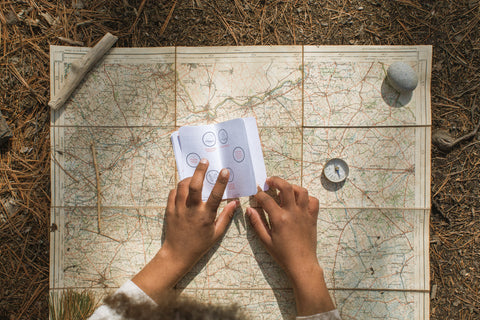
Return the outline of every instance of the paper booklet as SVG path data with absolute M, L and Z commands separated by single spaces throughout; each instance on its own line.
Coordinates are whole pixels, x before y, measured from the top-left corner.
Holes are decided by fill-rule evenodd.
M 230 172 L 229 181 L 222 199 L 224 199 L 255 195 L 257 191 L 257 184 L 264 190 L 268 188 L 265 182 L 267 177 L 262 150 L 255 118 L 250 117 L 246 118 L 239 118 L 212 125 L 194 126 L 187 126 L 181 127 L 171 135 L 171 139 L 175 155 L 180 180 L 193 176 L 196 167 L 202 158 L 208 159 L 209 165 L 203 185 L 202 195 L 203 201 L 207 200 L 222 168 L 227 168 Z

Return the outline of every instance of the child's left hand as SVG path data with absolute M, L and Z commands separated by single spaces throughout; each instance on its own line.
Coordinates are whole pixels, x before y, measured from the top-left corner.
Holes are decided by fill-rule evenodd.
M 159 301 L 195 264 L 222 236 L 233 216 L 235 209 L 238 205 L 238 201 L 229 202 L 217 217 L 217 211 L 229 178 L 229 170 L 223 169 L 220 173 L 207 202 L 202 202 L 202 193 L 203 183 L 208 166 L 208 161 L 202 160 L 198 165 L 192 177 L 180 181 L 176 189 L 170 191 L 167 204 L 165 219 L 166 227 L 164 244 L 156 255 L 132 280 L 139 287 L 153 299 Z
M 202 160 L 198 165 L 192 177 L 182 180 L 178 185 L 177 189 L 171 190 L 168 199 L 166 211 L 166 230 L 165 241 L 161 250 L 168 251 L 170 256 L 174 256 L 176 261 L 182 264 L 184 269 L 189 269 L 211 248 L 214 243 L 218 241 L 225 231 L 233 216 L 234 211 L 238 204 L 236 201 L 229 202 L 217 218 L 217 211 L 229 178 L 229 170 L 223 169 L 219 174 L 215 185 L 207 201 L 202 203 L 202 191 L 203 183 L 208 166 L 207 160 Z

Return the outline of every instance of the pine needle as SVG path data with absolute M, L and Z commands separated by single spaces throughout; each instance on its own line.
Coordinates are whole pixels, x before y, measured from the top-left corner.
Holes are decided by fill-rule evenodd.
M 86 290 L 79 292 L 70 289 L 65 291 L 53 293 L 50 294 L 49 309 L 50 313 L 49 320 L 82 320 L 86 319 L 92 315 L 96 307 L 95 297 L 92 291 Z

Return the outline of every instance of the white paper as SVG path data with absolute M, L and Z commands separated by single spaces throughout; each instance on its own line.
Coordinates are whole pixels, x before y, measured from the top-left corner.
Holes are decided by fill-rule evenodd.
M 216 124 L 200 126 L 184 126 L 172 134 L 171 138 L 180 179 L 184 179 L 193 176 L 196 167 L 202 158 L 209 160 L 209 166 L 204 181 L 202 195 L 203 200 L 208 199 L 219 173 L 223 168 L 227 168 L 230 173 L 229 179 L 223 199 L 254 195 L 257 191 L 257 184 L 266 190 L 266 170 L 255 118 L 248 118 L 239 118 Z

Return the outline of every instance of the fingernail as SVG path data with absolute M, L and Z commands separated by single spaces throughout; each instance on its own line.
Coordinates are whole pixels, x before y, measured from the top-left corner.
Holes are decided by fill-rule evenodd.
M 228 177 L 229 173 L 228 169 L 222 169 L 220 174 L 222 174 L 220 175 L 224 178 Z
M 200 161 L 200 163 L 205 164 L 209 163 L 207 162 L 209 161 L 205 158 L 202 158 Z
M 258 185 L 257 186 L 257 191 L 260 192 L 264 190 Z
M 236 207 L 239 207 L 240 206 L 240 202 L 241 201 L 237 200 L 234 202 L 236 203 Z
M 245 213 L 249 218 L 251 215 L 251 208 L 247 208 L 245 212 Z

